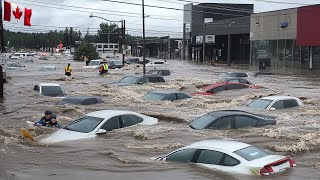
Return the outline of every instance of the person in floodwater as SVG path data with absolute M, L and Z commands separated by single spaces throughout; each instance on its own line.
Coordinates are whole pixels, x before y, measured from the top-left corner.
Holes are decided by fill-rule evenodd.
M 50 110 L 46 110 L 45 112 L 45 116 L 43 116 L 40 120 L 35 123 L 35 125 L 41 126 L 54 127 L 61 128 L 61 127 L 58 123 L 56 118 L 57 118 L 55 114 L 53 114 Z
M 100 63 L 100 67 L 99 70 L 100 74 L 98 75 L 102 76 L 103 76 L 103 75 L 108 73 L 108 66 L 107 62 L 103 61 Z
M 68 64 L 65 68 L 65 75 L 67 76 L 66 79 L 68 80 L 70 78 L 72 70 L 72 68 L 69 62 Z

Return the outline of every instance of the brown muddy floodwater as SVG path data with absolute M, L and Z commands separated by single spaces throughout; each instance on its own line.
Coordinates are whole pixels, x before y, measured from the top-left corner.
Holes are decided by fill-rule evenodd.
M 126 87 L 113 87 L 105 84 L 120 80 L 123 75 L 142 72 L 142 68 L 135 65 L 126 66 L 121 69 L 113 70 L 105 77 L 99 77 L 97 70 L 81 68 L 85 63 L 71 61 L 74 79 L 65 82 L 63 68 L 68 62 L 64 56 L 46 61 L 37 61 L 33 63 L 25 63 L 26 69 L 22 71 L 9 71 L 10 80 L 5 85 L 5 98 L 0 104 L 0 180 L 54 180 L 58 179 L 79 180 L 95 180 L 110 179 L 114 180 L 131 179 L 137 180 L 146 179 L 158 180 L 169 179 L 181 180 L 192 179 L 319 179 L 320 175 L 320 102 L 319 79 L 314 77 L 308 78 L 285 76 L 261 76 L 248 78 L 254 83 L 266 87 L 262 89 L 239 90 L 224 92 L 211 96 L 198 96 L 188 100 L 173 102 L 157 102 L 145 101 L 140 98 L 149 91 L 159 89 L 169 89 L 182 90 L 189 93 L 195 91 L 197 85 L 212 83 L 216 82 L 218 74 L 232 70 L 221 67 L 215 67 L 200 65 L 195 65 L 188 62 L 171 60 L 159 67 L 171 69 L 173 74 L 165 77 L 167 83 L 157 84 L 150 84 Z M 283 173 L 268 177 L 246 176 L 223 173 L 209 170 L 190 164 L 183 164 L 156 162 L 150 158 L 165 154 L 185 145 L 201 140 L 217 138 L 237 140 L 254 145 L 276 154 L 291 155 L 297 162 L 297 167 Z M 147 127 L 137 126 L 120 129 L 92 139 L 68 142 L 47 146 L 38 144 L 22 138 L 19 133 L 19 128 L 27 126 L 26 121 L 37 121 L 47 109 L 51 109 L 58 117 L 60 124 L 65 125 L 74 119 L 90 112 L 105 109 L 123 109 L 132 110 L 159 118 L 159 124 Z M 275 116 L 278 120 L 278 125 L 259 128 L 232 130 L 193 130 L 187 126 L 188 122 L 205 113 L 218 109 L 241 108 L 251 99 L 274 94 L 280 94 L 296 96 L 303 99 L 304 106 L 287 110 L 260 112 Z M 34 85 L 43 82 L 59 83 L 67 95 L 94 95 L 102 97 L 105 103 L 91 106 L 72 106 L 68 105 L 60 107 L 54 105 L 61 99 L 40 96 L 33 89 Z M 39 128 L 31 132 L 38 135 L 51 133 L 52 129 Z M 57 69 L 53 71 L 40 71 L 41 66 L 54 65 Z M 147 67 L 148 71 L 155 67 Z

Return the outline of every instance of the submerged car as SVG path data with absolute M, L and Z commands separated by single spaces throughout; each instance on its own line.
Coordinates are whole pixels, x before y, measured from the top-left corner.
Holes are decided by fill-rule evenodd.
M 117 86 L 132 85 L 137 84 L 154 83 L 165 82 L 165 81 L 162 76 L 158 75 L 150 74 L 140 75 L 142 74 L 134 74 L 136 75 L 131 75 L 123 77 L 119 82 L 115 82 L 110 84 L 110 85 Z
M 103 103 L 104 102 L 100 97 L 86 96 L 69 96 L 71 97 L 67 97 L 62 100 L 58 103 L 56 104 L 59 105 L 71 104 L 80 105 L 90 105 L 99 103 Z
M 223 73 L 218 76 L 219 80 L 220 79 L 228 77 L 240 77 L 245 78 L 250 76 L 246 73 L 242 72 L 226 72 L 228 73 Z
M 257 127 L 269 125 L 274 125 L 276 124 L 276 120 L 274 117 L 270 116 L 254 114 L 243 111 L 237 110 L 220 110 L 218 111 L 214 111 L 206 114 L 192 121 L 189 125 L 191 128 L 196 129 L 236 129 L 240 128 Z
M 90 62 L 88 66 L 83 66 L 83 68 L 88 69 L 98 69 L 100 67 L 100 63 L 104 60 L 102 59 L 93 59 L 95 60 L 90 60 Z
M 9 70 L 24 70 L 25 68 L 25 66 L 20 64 L 21 63 L 15 62 L 7 62 L 6 64 L 6 68 Z
M 163 161 L 170 161 L 184 163 L 194 163 L 198 165 L 206 168 L 225 172 L 230 173 L 242 174 L 247 175 L 269 175 L 276 174 L 296 166 L 296 162 L 292 158 L 288 156 L 277 155 L 273 155 L 265 151 L 245 143 L 233 141 L 225 140 L 207 140 L 198 142 L 192 144 L 181 148 L 166 155 L 156 158 L 156 160 Z
M 217 81 L 217 83 L 238 83 L 247 84 L 251 85 L 252 83 L 245 78 L 235 77 L 227 77 L 223 78 Z
M 114 110 L 104 110 L 92 112 L 72 122 L 63 128 L 55 132 L 49 136 L 40 140 L 40 144 L 41 143 L 47 144 L 60 142 L 65 141 L 76 140 L 95 137 L 98 135 L 105 134 L 109 131 L 116 129 L 122 128 L 135 125 L 153 125 L 158 123 L 158 119 L 138 113 L 132 111 Z
M 64 94 L 59 84 L 51 83 L 42 83 L 38 84 L 34 86 L 34 90 L 40 93 L 41 95 L 55 97 L 60 97 L 64 96 Z
M 172 101 L 184 99 L 191 98 L 190 96 L 182 92 L 169 90 L 162 90 L 160 91 L 152 91 L 147 93 L 143 98 L 143 99 L 147 100 L 164 101 Z
M 118 68 L 119 69 L 123 67 L 124 67 L 122 60 L 114 59 L 108 59 L 107 62 L 109 66 L 110 69 L 110 67 L 109 63 L 112 64 L 112 69 Z
M 128 64 L 138 64 L 140 62 L 139 58 L 135 57 L 128 57 L 125 62 Z
M 304 105 L 303 104 L 300 99 L 296 97 L 286 96 L 267 96 L 269 97 L 264 97 L 256 100 L 247 105 L 248 107 L 253 108 L 259 109 L 274 110 L 282 109 L 286 108 L 290 108 L 300 106 Z
M 223 83 L 219 83 L 210 85 L 204 87 L 202 91 L 193 93 L 192 95 L 212 95 L 217 93 L 221 91 L 228 90 L 242 89 L 246 88 L 259 89 L 260 87 L 260 86 L 248 84 L 240 83 L 227 82 Z
M 167 76 L 171 74 L 171 72 L 169 70 L 165 69 L 153 69 L 155 70 L 151 70 L 146 73 L 149 74 L 157 74 L 163 76 Z

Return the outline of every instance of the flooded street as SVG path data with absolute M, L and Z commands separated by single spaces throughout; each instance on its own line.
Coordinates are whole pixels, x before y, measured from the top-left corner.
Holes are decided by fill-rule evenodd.
M 261 89 L 234 90 L 226 91 L 210 96 L 196 96 L 190 99 L 173 102 L 155 102 L 143 100 L 142 96 L 151 90 L 169 89 L 180 90 L 187 93 L 196 92 L 197 86 L 216 82 L 218 75 L 224 72 L 233 71 L 222 66 L 218 67 L 200 65 L 196 65 L 186 61 L 169 60 L 163 65 L 154 66 L 158 68 L 165 68 L 174 72 L 169 76 L 165 76 L 166 83 L 116 87 L 107 84 L 119 80 L 126 74 L 142 73 L 142 66 L 128 65 L 121 69 L 111 70 L 109 74 L 104 77 L 99 77 L 97 69 L 83 69 L 84 62 L 69 61 L 74 70 L 73 75 L 74 79 L 65 82 L 64 67 L 68 62 L 63 56 L 56 59 L 43 60 L 32 63 L 22 63 L 26 66 L 24 71 L 8 71 L 10 77 L 9 82 L 4 85 L 5 98 L 0 104 L 0 180 L 41 180 L 66 179 L 70 180 L 89 179 L 93 180 L 108 179 L 118 180 L 123 179 L 151 179 L 155 180 L 170 179 L 180 180 L 193 179 L 320 179 L 320 104 L 319 77 L 303 77 L 268 75 L 247 78 L 253 83 L 265 87 Z M 269 151 L 275 154 L 290 155 L 297 161 L 297 167 L 283 173 L 268 177 L 238 175 L 223 173 L 205 169 L 193 164 L 181 164 L 155 161 L 151 158 L 169 153 L 183 146 L 205 139 L 231 139 L 241 141 Z M 58 115 L 58 120 L 61 125 L 65 125 L 77 118 L 89 112 L 107 109 L 118 109 L 134 111 L 158 118 L 160 123 L 150 126 L 133 126 L 112 131 L 94 138 L 84 140 L 65 142 L 52 145 L 43 145 L 24 139 L 20 136 L 19 129 L 27 126 L 26 121 L 37 121 L 48 108 Z M 277 117 L 277 125 L 258 128 L 231 130 L 193 130 L 187 124 L 197 117 L 214 110 L 244 108 L 249 100 L 269 95 L 289 95 L 301 98 L 305 105 L 301 107 L 274 111 L 258 111 L 261 113 Z M 92 95 L 101 97 L 106 103 L 87 106 L 73 105 L 55 106 L 62 99 L 42 96 L 33 90 L 35 84 L 48 82 L 60 84 L 66 96 L 81 95 Z M 40 128 L 33 131 L 34 135 L 46 136 L 54 130 L 46 128 Z M 57 70 L 49 71 L 40 71 L 41 66 L 55 65 Z M 147 70 L 152 70 L 153 66 L 147 66 Z M 245 72 L 249 70 L 235 70 Z

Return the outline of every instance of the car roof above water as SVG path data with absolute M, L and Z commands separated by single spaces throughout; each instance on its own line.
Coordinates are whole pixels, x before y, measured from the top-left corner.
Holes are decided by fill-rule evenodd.
M 120 110 L 100 110 L 102 111 L 97 111 L 86 114 L 87 116 L 91 116 L 100 118 L 104 118 L 104 119 L 109 117 L 125 114 L 136 114 L 136 113 L 132 111 Z
M 244 143 L 235 141 L 227 140 L 206 140 L 198 142 L 197 142 L 187 146 L 181 149 L 195 148 L 198 149 L 208 149 L 213 150 L 218 149 L 223 151 L 232 152 L 248 147 L 252 146 L 251 145 Z
M 271 101 L 278 100 L 282 100 L 295 99 L 299 100 L 299 98 L 290 96 L 267 96 L 269 97 L 264 97 L 260 99 L 269 100 L 273 100 Z
M 59 84 L 55 83 L 40 83 L 37 85 L 44 86 L 61 86 Z

